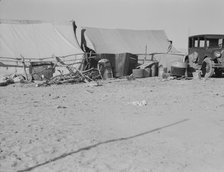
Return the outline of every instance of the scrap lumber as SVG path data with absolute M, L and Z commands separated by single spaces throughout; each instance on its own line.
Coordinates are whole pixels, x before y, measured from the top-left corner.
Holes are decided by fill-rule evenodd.
M 58 62 L 67 68 L 71 74 L 75 75 L 75 73 L 72 68 L 74 68 L 76 71 L 77 72 L 79 73 L 82 78 L 83 78 L 84 82 L 89 83 L 89 82 L 86 78 L 86 77 L 81 71 L 74 67 L 70 67 L 72 66 L 65 64 L 59 57 L 52 55 L 56 58 L 57 62 Z
M 68 74 L 64 74 L 62 73 L 59 75 L 52 77 L 52 78 L 41 83 L 38 83 L 37 86 L 45 86 L 54 84 L 58 84 L 75 83 L 79 83 L 84 81 L 89 86 L 93 85 L 93 83 L 98 86 L 101 85 L 96 81 L 94 80 L 99 79 L 99 71 L 95 68 L 93 68 L 83 71 L 78 70 L 78 69 L 70 64 L 66 64 L 62 61 L 60 57 L 57 57 L 53 55 L 57 62 L 55 65 L 56 66 L 58 62 L 61 66 L 66 67 L 66 68 L 69 72 Z

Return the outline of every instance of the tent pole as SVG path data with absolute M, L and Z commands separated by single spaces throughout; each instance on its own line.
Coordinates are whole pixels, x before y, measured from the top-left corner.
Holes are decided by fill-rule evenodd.
M 24 71 L 26 78 L 26 80 L 28 80 L 28 76 L 26 71 L 25 58 L 21 55 L 20 55 L 22 58 L 22 62 Z
M 146 43 L 145 50 L 145 57 L 143 63 L 144 64 L 146 60 L 147 56 L 147 45 Z

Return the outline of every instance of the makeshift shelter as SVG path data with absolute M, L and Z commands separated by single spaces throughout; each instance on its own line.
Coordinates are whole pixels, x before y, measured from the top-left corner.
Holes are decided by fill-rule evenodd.
M 166 34 L 163 30 L 138 30 L 116 29 L 105 29 L 99 28 L 83 27 L 81 34 L 82 34 L 81 39 L 81 46 L 84 51 L 90 51 L 94 52 L 98 54 L 112 54 L 129 53 L 133 54 L 138 55 L 139 64 L 146 60 L 152 60 L 150 59 L 158 60 L 160 65 L 167 66 L 165 67 L 170 68 L 171 63 L 174 61 L 182 61 L 184 55 L 176 50 L 172 45 L 172 41 L 169 40 Z
M 10 74 L 15 73 L 21 73 L 23 68 L 23 59 L 27 67 L 29 62 L 36 61 L 50 61 L 54 62 L 57 60 L 52 56 L 57 56 L 62 58 L 64 62 L 71 64 L 72 63 L 78 68 L 80 68 L 83 57 L 84 54 L 79 45 L 75 34 L 76 30 L 76 26 L 74 22 L 54 23 L 40 21 L 20 20 L 0 20 L 0 75 Z

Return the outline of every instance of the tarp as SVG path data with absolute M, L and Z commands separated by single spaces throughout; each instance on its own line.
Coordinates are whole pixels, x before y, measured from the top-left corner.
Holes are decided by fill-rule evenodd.
M 5 67 L 15 66 L 19 66 L 20 61 L 21 57 L 24 57 L 26 61 L 33 61 L 42 60 L 55 61 L 52 55 L 63 57 L 67 56 L 66 60 L 79 63 L 83 57 L 83 52 L 80 47 L 76 38 L 73 28 L 73 22 L 56 23 L 44 22 L 39 21 L 9 20 L 0 20 L 0 68 Z
M 132 69 L 135 69 L 137 67 L 138 61 L 138 57 L 139 56 L 128 53 L 123 53 L 119 54 L 97 54 L 96 59 L 108 59 L 110 61 L 114 77 L 121 77 L 129 75 L 132 73 Z
M 83 27 L 83 30 L 84 36 L 87 42 L 87 46 L 90 48 L 94 49 L 97 53 L 112 53 L 116 54 L 130 52 L 128 53 L 137 54 L 144 54 L 147 48 L 147 53 L 164 53 L 168 52 L 168 51 L 170 44 L 169 40 L 163 30 L 138 30 L 116 29 L 105 29 L 99 28 Z M 176 49 L 172 47 L 171 50 L 173 52 L 177 52 L 177 50 Z

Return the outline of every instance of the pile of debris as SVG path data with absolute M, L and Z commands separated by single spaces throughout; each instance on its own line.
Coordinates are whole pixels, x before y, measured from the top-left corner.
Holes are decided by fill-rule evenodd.
M 111 69 L 115 70 L 111 64 L 110 59 L 100 59 L 97 63 L 97 67 L 85 67 L 85 70 L 81 70 L 76 68 L 73 64 L 67 64 L 62 61 L 61 58 L 54 56 L 56 63 L 50 61 L 46 61 L 30 62 L 29 66 L 24 65 L 24 75 L 16 75 L 16 74 L 0 78 L 0 86 L 4 86 L 15 83 L 35 83 L 37 87 L 42 86 L 49 86 L 54 84 L 79 83 L 83 82 L 93 86 L 100 86 L 98 80 L 105 79 L 113 78 L 114 71 Z M 132 68 L 132 72 L 130 75 L 126 75 L 125 78 L 128 80 L 133 80 L 136 78 L 141 78 L 158 76 L 164 81 L 176 79 L 180 80 L 184 79 L 187 80 L 191 79 L 186 75 L 187 67 L 186 63 L 182 62 L 175 62 L 171 65 L 171 69 L 169 72 L 166 67 L 159 66 L 159 62 L 155 60 L 151 60 Z M 62 67 L 67 69 L 68 73 L 64 74 L 63 71 L 58 70 L 59 74 L 55 76 L 52 75 L 55 73 L 56 67 Z M 26 73 L 26 68 L 29 68 L 29 74 Z M 125 68 L 125 62 L 124 65 L 121 69 Z
M 24 76 L 22 75 L 13 74 L 13 75 L 4 76 L 0 77 L 0 86 L 6 86 L 10 84 L 19 83 L 27 83 L 27 82 Z
M 48 86 L 54 84 L 74 83 L 78 83 L 82 82 L 89 83 L 92 81 L 95 81 L 99 79 L 102 79 L 102 76 L 100 70 L 96 68 L 92 68 L 84 71 L 82 71 L 69 64 L 65 64 L 59 57 L 55 57 L 55 58 L 57 62 L 58 63 L 54 64 L 51 62 L 33 62 L 29 67 L 29 76 L 26 72 L 25 67 L 24 70 L 24 75 L 20 74 L 20 75 L 15 74 L 7 76 L 1 77 L 0 80 L 0 86 L 6 86 L 10 84 L 19 83 L 36 83 L 36 86 Z M 65 74 L 64 73 L 59 71 L 61 73 L 58 75 L 53 77 L 53 74 L 55 71 L 56 66 L 61 66 L 66 68 L 69 72 L 70 73 Z

